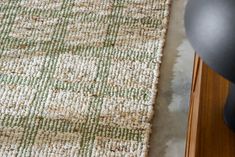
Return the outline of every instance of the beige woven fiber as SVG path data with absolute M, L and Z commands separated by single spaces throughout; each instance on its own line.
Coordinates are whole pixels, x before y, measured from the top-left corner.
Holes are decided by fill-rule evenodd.
M 157 91 L 156 85 L 158 81 L 160 63 L 167 25 L 169 10 L 169 0 L 163 0 L 0 0 L 0 157 L 7 157 L 139 157 L 147 156 L 149 137 L 151 126 L 150 122 L 153 112 L 153 101 Z

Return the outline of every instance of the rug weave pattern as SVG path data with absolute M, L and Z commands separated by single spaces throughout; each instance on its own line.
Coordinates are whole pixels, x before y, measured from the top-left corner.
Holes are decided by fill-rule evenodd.
M 159 67 L 166 29 L 169 6 L 168 0 L 0 0 L 0 154 L 7 157 L 22 156 L 42 157 L 46 156 L 57 157 L 95 156 L 100 157 L 144 157 L 147 153 L 150 128 L 150 122 L 153 110 L 153 99 L 156 92 L 156 85 L 159 73 Z

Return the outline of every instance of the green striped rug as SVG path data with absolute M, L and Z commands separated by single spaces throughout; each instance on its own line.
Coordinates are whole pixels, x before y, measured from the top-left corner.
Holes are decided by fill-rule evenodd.
M 166 30 L 169 7 L 169 0 L 0 0 L 0 153 L 2 157 L 26 156 L 31 157 L 84 157 L 88 156 L 107 157 L 142 157 L 147 156 L 149 136 L 151 128 L 150 120 L 153 113 L 153 104 L 159 72 L 159 67 Z

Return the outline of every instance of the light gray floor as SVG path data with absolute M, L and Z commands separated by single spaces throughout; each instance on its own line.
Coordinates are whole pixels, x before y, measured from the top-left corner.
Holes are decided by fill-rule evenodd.
M 188 112 L 189 106 L 188 106 L 191 83 L 191 79 L 192 73 L 194 52 L 191 47 L 185 36 L 183 20 L 184 8 L 187 0 L 172 0 L 172 5 L 171 10 L 170 21 L 168 31 L 167 38 L 164 50 L 161 68 L 160 81 L 158 87 L 158 94 L 155 105 L 155 114 L 153 120 L 152 133 L 150 137 L 150 146 L 149 157 L 184 157 L 187 126 Z

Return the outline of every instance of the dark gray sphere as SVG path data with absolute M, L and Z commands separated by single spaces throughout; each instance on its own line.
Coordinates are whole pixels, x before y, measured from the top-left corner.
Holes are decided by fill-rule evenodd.
M 209 65 L 213 69 L 227 79 L 235 83 L 235 0 L 189 0 L 186 7 L 185 18 L 185 23 L 186 33 L 188 38 L 196 52 L 201 56 L 205 63 Z

